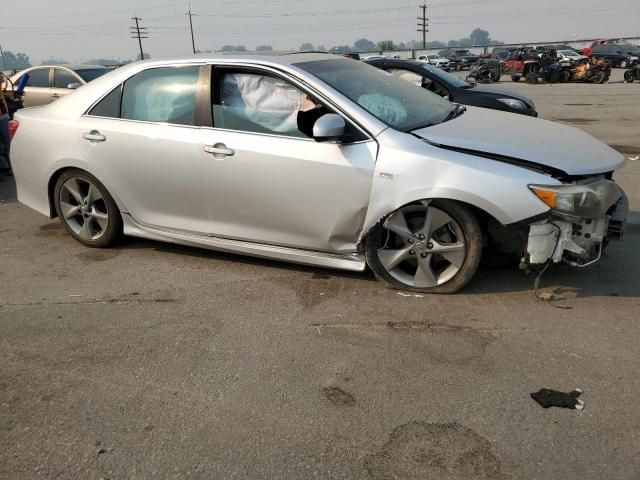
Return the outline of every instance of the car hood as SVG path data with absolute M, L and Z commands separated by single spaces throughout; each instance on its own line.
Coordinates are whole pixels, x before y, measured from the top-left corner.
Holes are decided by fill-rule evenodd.
M 516 92 L 499 87 L 481 84 L 477 84 L 474 88 L 470 89 L 466 89 L 466 91 L 473 92 L 478 92 L 494 94 L 497 98 L 501 97 L 504 98 L 512 98 L 524 101 L 528 106 L 534 106 L 534 103 L 532 99 Z
M 586 175 L 603 173 L 615 170 L 623 164 L 625 158 L 616 151 L 583 131 L 562 124 L 525 116 L 475 107 L 467 107 L 467 112 L 453 120 L 430 127 L 417 130 L 412 133 L 432 144 L 446 148 L 462 150 L 471 154 L 476 152 L 484 157 L 494 155 L 499 160 L 518 160 L 563 171 L 569 175 Z

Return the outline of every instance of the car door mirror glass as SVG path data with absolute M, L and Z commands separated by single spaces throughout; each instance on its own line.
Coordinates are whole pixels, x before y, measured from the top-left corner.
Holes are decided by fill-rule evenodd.
M 67 89 L 75 90 L 76 89 L 80 88 L 82 85 L 78 82 L 74 82 L 67 85 Z
M 315 140 L 320 141 L 326 141 L 337 140 L 344 136 L 346 131 L 346 123 L 343 117 L 337 114 L 333 114 L 329 113 L 322 116 L 315 123 L 313 129 L 313 135 Z

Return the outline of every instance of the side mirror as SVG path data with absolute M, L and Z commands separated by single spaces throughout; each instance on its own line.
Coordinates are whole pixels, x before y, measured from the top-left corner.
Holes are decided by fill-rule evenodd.
M 330 113 L 322 116 L 315 123 L 313 129 L 313 135 L 314 139 L 321 142 L 324 141 L 328 141 L 337 140 L 344 136 L 346 131 L 346 123 L 343 117 L 339 115 Z
M 79 84 L 81 83 L 75 82 L 67 85 L 67 89 L 71 89 L 74 90 L 79 88 L 83 85 Z

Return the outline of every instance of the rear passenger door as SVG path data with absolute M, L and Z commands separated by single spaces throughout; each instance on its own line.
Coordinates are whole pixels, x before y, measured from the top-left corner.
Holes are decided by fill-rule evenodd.
M 51 102 L 50 94 L 51 86 L 50 80 L 51 72 L 51 68 L 46 67 L 44 68 L 38 68 L 28 71 L 29 78 L 24 93 L 23 102 L 25 107 L 31 107 L 45 105 Z

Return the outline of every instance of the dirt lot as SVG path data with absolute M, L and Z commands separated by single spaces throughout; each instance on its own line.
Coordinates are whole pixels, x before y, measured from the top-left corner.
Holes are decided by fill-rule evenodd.
M 625 240 L 613 244 L 601 263 L 583 271 L 558 266 L 545 276 L 542 289 L 564 298 L 553 305 L 534 299 L 531 278 L 513 268 L 483 268 L 466 292 L 451 297 L 408 296 L 383 288 L 369 275 L 313 269 L 131 239 L 112 250 L 95 251 L 83 248 L 64 233 L 61 227 L 16 202 L 13 181 L 0 178 L 0 478 L 13 479 L 315 478 L 374 479 L 640 479 L 640 418 L 634 406 L 640 395 L 639 354 L 640 260 L 640 161 L 629 160 L 618 178 L 631 198 L 634 212 Z M 581 127 L 634 159 L 640 152 L 640 85 L 533 85 L 502 83 L 534 98 L 542 116 Z M 583 388 L 584 412 L 540 408 L 528 395 L 544 386 L 564 390 Z

